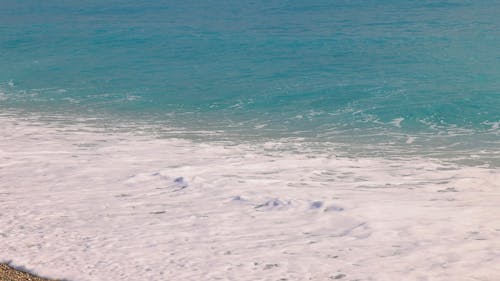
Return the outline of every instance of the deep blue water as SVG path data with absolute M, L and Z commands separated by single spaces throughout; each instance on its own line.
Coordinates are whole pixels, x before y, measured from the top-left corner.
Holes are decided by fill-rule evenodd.
M 70 119 L 74 116 L 102 117 L 118 120 L 183 126 L 186 130 L 195 129 L 221 130 L 233 136 L 297 137 L 340 143 L 361 151 L 406 151 L 471 155 L 497 158 L 500 139 L 500 1 L 275 1 L 148 1 L 0 0 L 0 111 L 14 110 L 40 114 L 62 114 Z

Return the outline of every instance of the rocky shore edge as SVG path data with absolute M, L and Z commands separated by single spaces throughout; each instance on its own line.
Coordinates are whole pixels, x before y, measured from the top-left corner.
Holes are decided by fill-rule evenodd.
M 24 268 L 20 267 L 16 267 L 8 263 L 0 263 L 0 281 L 65 281 L 63 280 L 48 279 L 34 275 Z

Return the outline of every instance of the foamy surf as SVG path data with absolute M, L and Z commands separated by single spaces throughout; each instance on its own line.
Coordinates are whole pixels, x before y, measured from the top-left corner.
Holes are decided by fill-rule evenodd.
M 498 280 L 500 276 L 497 266 L 500 262 L 500 223 L 498 219 L 500 194 L 500 174 L 498 169 L 462 166 L 423 158 L 399 159 L 338 157 L 331 152 L 298 153 L 271 147 L 281 147 L 278 143 L 246 144 L 202 143 L 179 139 L 160 139 L 131 132 L 100 132 L 82 125 L 56 126 L 3 115 L 0 119 L 0 199 L 2 211 L 0 217 L 0 258 L 31 269 L 44 276 L 77 280 L 418 280 Z

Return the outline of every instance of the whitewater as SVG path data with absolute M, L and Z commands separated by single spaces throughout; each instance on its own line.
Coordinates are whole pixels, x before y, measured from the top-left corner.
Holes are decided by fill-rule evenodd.
M 315 151 L 286 148 L 292 146 L 300 147 L 300 143 L 285 139 L 265 142 L 242 143 L 197 141 L 187 139 L 156 136 L 138 129 L 118 132 L 89 124 L 83 120 L 67 123 L 42 121 L 38 117 L 0 114 L 0 248 L 3 261 L 30 269 L 43 276 L 85 281 L 102 280 L 443 280 L 499 280 L 500 248 L 500 191 L 500 170 L 494 167 L 462 165 L 429 158 L 344 157 L 336 155 L 334 150 Z

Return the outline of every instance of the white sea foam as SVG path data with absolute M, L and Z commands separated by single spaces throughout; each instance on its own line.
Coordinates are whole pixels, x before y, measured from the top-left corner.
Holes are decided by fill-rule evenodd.
M 396 118 L 391 121 L 390 124 L 399 128 L 401 128 L 401 123 L 406 119 L 401 117 L 400 118 Z
M 416 137 L 410 136 L 408 136 L 406 142 L 406 144 L 411 144 L 415 141 Z
M 491 126 L 491 130 L 498 130 L 500 127 L 500 121 L 494 122 L 484 121 L 486 122 L 481 123 L 485 125 L 489 125 Z
M 354 280 L 499 280 L 500 248 L 500 192 L 500 170 L 460 166 L 422 159 L 392 160 L 377 158 L 343 158 L 327 152 L 293 153 L 280 150 L 287 145 L 270 144 L 236 145 L 192 142 L 180 139 L 157 139 L 138 134 L 100 132 L 76 125 L 56 126 L 4 116 L 0 118 L 0 259 L 13 261 L 43 275 L 80 280 L 327 280 L 331 279 Z

